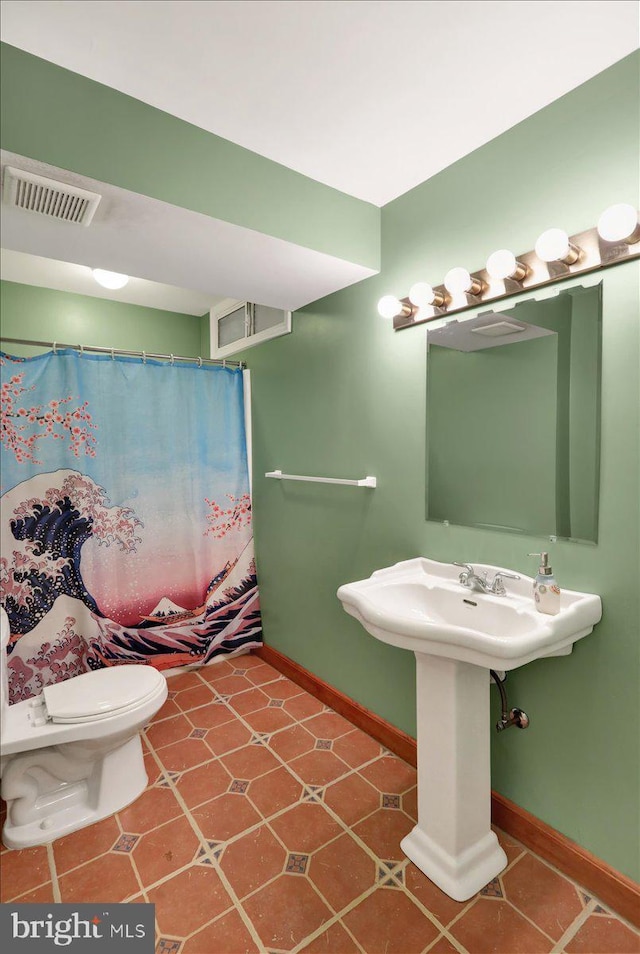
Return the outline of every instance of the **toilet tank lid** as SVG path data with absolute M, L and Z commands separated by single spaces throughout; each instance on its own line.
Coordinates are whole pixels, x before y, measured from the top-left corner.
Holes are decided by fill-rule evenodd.
M 61 720 L 89 718 L 117 712 L 142 702 L 165 682 L 164 676 L 151 666 L 143 665 L 129 664 L 110 667 L 85 673 L 67 680 L 44 688 L 43 693 L 48 714 L 54 721 Z

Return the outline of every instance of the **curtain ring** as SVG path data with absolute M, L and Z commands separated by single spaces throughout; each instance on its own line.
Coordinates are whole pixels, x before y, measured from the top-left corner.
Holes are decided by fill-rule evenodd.
M 143 364 L 146 364 L 147 358 L 146 353 L 144 350 L 142 353 Z
M 199 356 L 198 359 L 198 366 L 200 369 L 203 365 L 203 361 L 201 356 Z
M 84 347 L 81 343 L 78 347 L 79 347 L 80 356 L 82 357 L 84 353 Z
M 172 354 L 170 354 L 170 360 L 171 366 L 174 366 L 174 355 Z
M 223 369 L 226 369 L 226 359 L 223 359 Z
M 111 360 L 115 360 L 114 352 L 115 350 L 113 347 L 111 350 Z
M 53 354 L 56 355 L 57 355 L 57 343 L 54 341 L 52 346 Z

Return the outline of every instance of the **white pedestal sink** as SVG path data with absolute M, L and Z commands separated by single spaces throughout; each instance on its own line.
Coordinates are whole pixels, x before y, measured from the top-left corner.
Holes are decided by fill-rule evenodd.
M 507 596 L 472 591 L 459 583 L 457 567 L 419 558 L 375 572 L 370 578 L 341 586 L 337 593 L 346 611 L 360 621 L 369 634 L 389 644 L 415 651 L 417 674 L 418 823 L 400 845 L 411 860 L 448 895 L 461 902 L 471 897 L 506 866 L 506 857 L 490 827 L 490 762 L 489 669 L 510 670 L 540 657 L 570 654 L 574 642 L 590 633 L 601 617 L 601 602 L 598 596 L 564 590 L 559 613 L 554 617 L 537 613 L 532 593 L 532 578 L 506 579 Z M 501 568 L 476 564 L 476 571 L 496 574 Z

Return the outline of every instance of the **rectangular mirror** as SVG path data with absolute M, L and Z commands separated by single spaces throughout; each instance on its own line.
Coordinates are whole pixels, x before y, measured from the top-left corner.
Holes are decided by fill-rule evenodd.
M 580 542 L 597 543 L 599 490 L 602 293 L 602 283 L 589 287 L 573 287 L 548 300 L 522 302 L 503 313 L 484 313 L 469 321 L 454 321 L 427 332 L 427 519 L 452 524 L 559 538 Z

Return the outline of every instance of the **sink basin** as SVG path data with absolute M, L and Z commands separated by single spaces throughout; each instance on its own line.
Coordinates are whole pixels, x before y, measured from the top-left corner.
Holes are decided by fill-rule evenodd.
M 533 578 L 523 576 L 518 580 L 504 579 L 507 595 L 499 596 L 470 590 L 458 582 L 460 568 L 423 558 L 415 558 L 375 572 L 368 579 L 341 586 L 337 594 L 348 613 L 356 618 L 371 635 L 384 642 L 417 652 L 459 660 L 492 669 L 507 670 L 518 667 L 540 657 L 569 654 L 575 641 L 589 634 L 601 617 L 601 602 L 599 596 L 566 590 L 562 592 L 560 612 L 555 616 L 542 615 L 536 609 L 532 594 Z M 488 572 L 490 581 L 501 568 L 474 564 L 477 573 Z
M 590 633 L 602 616 L 599 596 L 563 590 L 560 611 L 555 617 L 538 613 L 533 599 L 531 578 L 505 579 L 506 596 L 473 591 L 459 583 L 459 568 L 420 557 L 375 572 L 370 578 L 341 586 L 337 593 L 345 608 L 375 639 L 415 652 L 417 691 L 418 823 L 400 844 L 406 855 L 440 888 L 457 901 L 466 901 L 497 875 L 508 863 L 491 825 L 489 669 L 510 670 L 542 657 L 569 655 L 574 642 Z M 473 564 L 476 574 L 486 570 L 490 580 L 502 568 Z

